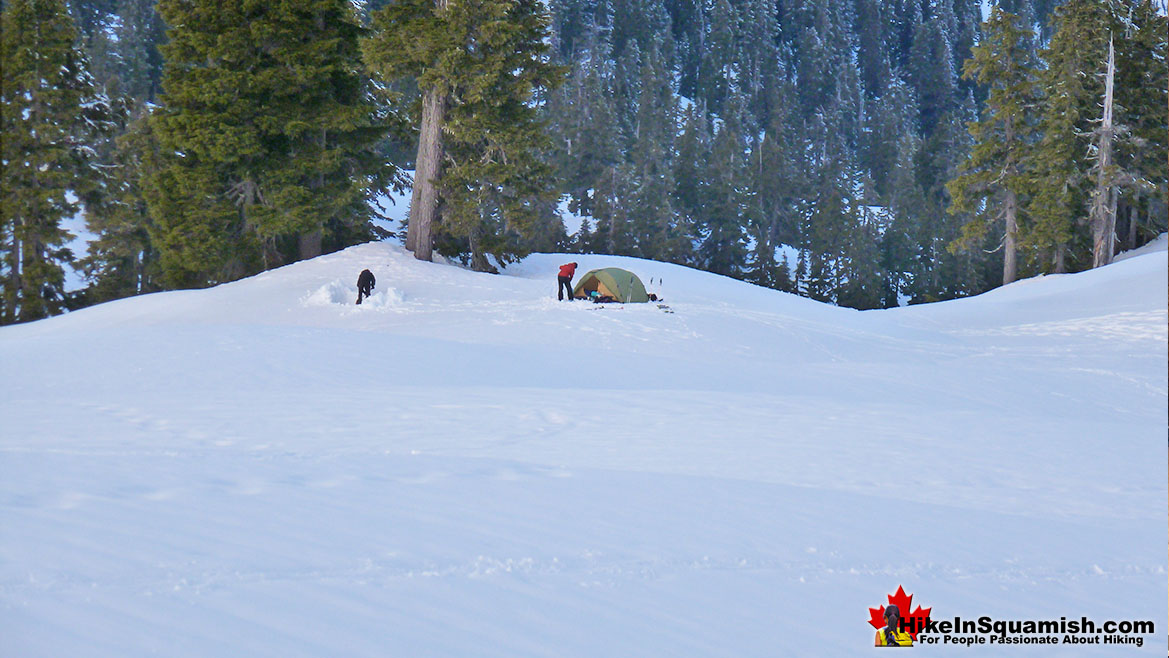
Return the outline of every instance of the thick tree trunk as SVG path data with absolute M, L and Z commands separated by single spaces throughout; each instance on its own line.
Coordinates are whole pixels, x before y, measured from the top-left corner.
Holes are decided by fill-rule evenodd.
M 1015 168 L 1012 163 L 1008 168 L 1007 173 L 1011 175 L 1006 182 L 1006 195 L 1004 212 L 1005 218 L 1004 252 L 1003 285 L 1008 285 L 1017 279 L 1018 204 L 1016 194 L 1012 187 Z M 1006 125 L 1006 142 L 1009 144 L 1014 142 L 1014 131 L 1013 122 L 1008 118 Z
M 322 249 L 323 232 L 320 228 L 308 233 L 303 233 L 298 236 L 298 243 L 299 259 L 304 260 L 314 258 L 321 255 Z
M 498 274 L 498 269 L 493 266 L 487 258 L 487 255 L 480 250 L 478 230 L 472 232 L 469 238 L 471 249 L 471 266 L 473 271 Z
M 433 238 L 433 228 L 438 220 L 439 203 L 437 183 L 441 174 L 443 151 L 442 127 L 445 117 L 446 95 L 432 89 L 424 92 L 420 135 L 406 244 L 406 248 L 413 251 L 417 259 L 428 261 L 432 260 Z
M 1003 285 L 1007 285 L 1017 280 L 1017 244 L 1018 222 L 1017 216 L 1018 210 L 1017 198 L 1013 191 L 1008 190 L 1006 194 L 1005 214 L 1006 226 L 1004 240 L 1004 256 Z

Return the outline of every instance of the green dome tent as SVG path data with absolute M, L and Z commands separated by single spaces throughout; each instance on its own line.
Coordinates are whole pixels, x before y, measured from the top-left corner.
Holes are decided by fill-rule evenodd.
M 609 297 L 618 302 L 646 302 L 650 301 L 644 285 L 640 279 L 630 271 L 618 268 L 605 268 L 588 271 L 577 283 L 574 288 L 574 298 L 586 299 L 592 291 L 597 291 L 600 296 Z

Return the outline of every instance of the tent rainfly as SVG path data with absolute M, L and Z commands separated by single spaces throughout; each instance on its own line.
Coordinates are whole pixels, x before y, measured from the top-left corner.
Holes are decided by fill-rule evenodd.
M 642 303 L 650 301 L 644 285 L 636 275 L 626 269 L 610 268 L 591 270 L 584 275 L 574 287 L 574 297 L 580 299 L 587 299 L 591 292 L 595 291 L 602 297 L 610 297 L 613 301 L 622 302 Z

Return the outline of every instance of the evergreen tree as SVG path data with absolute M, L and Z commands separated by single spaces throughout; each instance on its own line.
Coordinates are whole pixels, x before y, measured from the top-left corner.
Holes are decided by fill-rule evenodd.
M 1131 5 L 1129 13 L 1118 16 L 1121 20 L 1116 32 L 1116 102 L 1117 122 L 1127 129 L 1127 138 L 1118 143 L 1116 157 L 1119 167 L 1130 177 L 1121 195 L 1122 238 L 1125 248 L 1130 249 L 1166 230 L 1165 206 L 1166 202 L 1166 163 L 1169 159 L 1167 144 L 1169 117 L 1169 91 L 1166 86 L 1169 75 L 1166 66 L 1167 19 L 1152 0 L 1139 0 Z
M 670 19 L 661 0 L 624 0 L 612 3 L 612 27 L 609 40 L 613 53 L 619 57 L 624 54 L 627 44 L 636 43 L 640 51 L 645 52 L 655 45 L 661 48 L 663 36 L 669 32 Z M 669 58 L 674 53 L 662 53 Z
M 856 29 L 858 36 L 858 59 L 861 69 L 861 79 L 866 95 L 871 98 L 882 97 L 887 82 L 891 75 L 891 66 L 886 38 L 887 25 L 883 9 L 883 3 L 878 0 L 857 0 Z
M 581 43 L 587 34 L 595 34 L 595 17 L 590 7 L 593 3 L 588 0 L 557 0 L 550 4 L 550 30 L 554 43 L 555 52 L 561 61 L 572 62 L 589 47 Z
M 624 158 L 617 134 L 612 130 L 598 130 L 598 126 L 615 126 L 617 122 L 613 105 L 614 91 L 613 69 L 605 42 L 598 39 L 595 31 L 584 40 L 580 55 L 572 65 L 572 73 L 564 85 L 555 91 L 545 114 L 553 141 L 552 149 L 562 192 L 569 195 L 569 211 L 589 217 L 594 213 L 593 191 L 601 177 Z
M 699 266 L 708 271 L 728 276 L 740 276 L 746 262 L 745 236 L 746 180 L 744 173 L 746 169 L 745 146 L 742 138 L 740 118 L 744 101 L 738 97 L 733 97 L 729 105 L 730 115 L 720 126 L 713 139 L 707 182 L 705 186 L 704 216 L 698 227 L 700 240 L 697 250 Z
M 676 45 L 678 81 L 678 90 L 680 95 L 693 99 L 697 98 L 697 92 L 699 69 L 705 52 L 706 22 L 703 10 L 703 0 L 667 0 L 666 8 L 671 20 L 671 33 Z
M 296 258 L 306 258 L 371 237 L 369 199 L 390 184 L 396 171 L 374 148 L 393 126 L 393 118 L 373 102 L 367 79 L 360 72 L 359 38 L 362 32 L 355 9 L 345 0 L 315 0 L 294 5 L 202 0 L 160 0 L 159 11 L 171 28 L 165 52 L 162 105 L 152 118 L 162 153 L 162 165 L 148 177 L 146 195 L 154 225 L 163 276 L 168 286 L 200 286 L 231 279 Z
M 946 212 L 953 203 L 945 185 L 959 175 L 958 168 L 967 160 L 971 147 L 971 139 L 967 126 L 977 119 L 976 104 L 969 93 L 955 110 L 942 115 L 932 135 L 923 138 L 914 163 L 917 186 L 921 193 L 921 205 L 914 225 L 918 232 L 915 238 L 918 261 L 914 268 L 912 291 L 913 303 L 945 300 L 989 290 L 990 272 L 984 268 L 989 262 L 984 253 L 974 249 L 953 253 L 946 248 L 961 235 L 961 227 L 970 219 L 963 213 Z M 997 243 L 983 246 L 984 252 L 993 250 Z
M 880 194 L 881 203 L 888 209 L 881 241 L 881 269 L 885 276 L 881 305 L 886 308 L 899 306 L 904 296 L 912 296 L 918 281 L 927 278 L 931 269 L 924 255 L 919 237 L 922 232 L 920 226 L 925 207 L 924 195 L 918 183 L 915 163 L 919 156 L 921 141 L 910 117 L 905 115 L 899 128 L 891 132 L 891 140 L 895 148 L 893 153 L 894 163 L 890 169 L 885 188 Z M 905 84 L 896 81 L 890 88 L 889 100 L 895 103 L 897 98 L 908 98 L 912 93 Z M 904 108 L 913 108 L 913 103 L 906 103 Z
M 74 20 L 75 27 L 79 32 L 79 42 L 83 43 L 89 41 L 109 25 L 117 9 L 117 0 L 70 0 L 66 5 Z
M 1033 33 L 1019 24 L 1018 17 L 995 8 L 983 29 L 983 38 L 964 67 L 964 77 L 975 80 L 990 89 L 982 119 L 968 126 L 975 143 L 969 158 L 960 169 L 961 175 L 947 185 L 952 198 L 951 212 L 973 213 L 974 219 L 964 225 L 962 238 L 953 245 L 954 249 L 980 244 L 992 225 L 1003 224 L 1003 285 L 1013 282 L 1018 276 L 1017 253 L 1022 213 L 1028 182 L 1027 160 L 1033 143 L 1034 122 L 1027 109 L 1035 102 L 1036 64 L 1033 53 L 1028 47 Z
M 899 72 L 892 72 L 884 83 L 887 88 L 883 96 L 866 106 L 870 114 L 866 121 L 866 130 L 862 142 L 861 163 L 872 177 L 877 199 L 887 200 L 891 193 L 891 181 L 903 164 L 900 158 L 902 137 L 908 131 L 917 136 L 917 121 L 916 100 L 911 89 Z
M 820 5 L 812 5 L 815 7 L 805 10 L 811 14 L 806 20 L 807 25 L 802 31 L 798 45 L 798 62 L 796 70 L 800 107 L 807 113 L 816 112 L 830 102 L 835 90 L 835 79 L 841 68 L 840 55 L 833 46 L 832 29 L 826 9 Z
M 857 220 L 849 224 L 844 249 L 844 257 L 840 263 L 841 279 L 835 298 L 836 304 L 859 309 L 873 309 L 882 307 L 885 277 L 881 267 L 880 239 L 882 218 L 868 207 L 855 208 Z
M 831 105 L 825 112 L 816 114 L 810 123 L 809 131 L 815 153 L 808 165 L 811 177 L 809 188 L 809 207 L 801 229 L 801 248 L 810 251 L 806 289 L 807 296 L 820 301 L 836 302 L 845 279 L 847 260 L 860 213 L 859 184 L 859 168 L 856 164 L 855 154 L 846 143 L 845 136 L 835 123 L 841 116 Z
M 6 2 L 0 15 L 2 39 L 2 85 L 0 91 L 3 141 L 0 177 L 0 275 L 3 279 L 0 321 L 7 323 L 34 320 L 61 312 L 65 308 L 64 265 L 72 262 L 72 254 L 64 245 L 71 236 L 61 226 L 61 220 L 79 212 L 78 198 L 100 182 L 94 150 L 88 145 L 112 128 L 112 112 L 107 100 L 96 89 L 82 52 L 78 48 L 78 34 L 64 3 L 59 0 L 14 0 Z
M 722 114 L 724 104 L 731 90 L 732 81 L 737 74 L 735 29 L 737 22 L 736 12 L 728 0 L 714 0 L 709 22 L 709 33 L 705 35 L 704 42 L 705 48 L 701 54 L 697 84 L 697 94 L 704 102 L 710 113 Z
M 1055 33 L 1049 45 L 1041 54 L 1047 65 L 1039 80 L 1044 94 L 1040 126 L 1041 139 L 1034 152 L 1034 194 L 1029 209 L 1034 221 L 1033 229 L 1025 236 L 1026 246 L 1042 255 L 1044 269 L 1050 268 L 1057 272 L 1079 269 L 1090 262 L 1091 246 L 1078 228 L 1087 217 L 1089 160 L 1085 157 L 1089 150 L 1092 125 L 1104 96 L 1102 74 L 1106 65 L 1110 16 L 1106 5 L 1096 0 L 1070 0 L 1054 12 Z
M 115 30 L 117 37 L 115 52 L 118 60 L 117 73 L 123 93 L 139 101 L 154 102 L 161 90 L 162 66 L 162 57 L 159 47 L 165 40 L 165 27 L 156 10 L 156 0 L 120 0 L 118 7 L 119 20 Z
M 112 145 L 107 172 L 107 182 L 88 204 L 87 226 L 97 237 L 89 243 L 89 255 L 79 263 L 91 284 L 86 291 L 86 302 L 96 303 L 162 290 L 158 267 L 158 253 L 150 238 L 153 228 L 141 186 L 145 172 L 154 170 L 159 166 L 158 147 L 147 116 L 140 116 L 120 129 L 122 133 Z
M 675 215 L 670 198 L 674 187 L 671 157 L 676 130 L 676 101 L 672 86 L 672 76 L 655 46 L 643 61 L 635 145 L 632 154 L 632 162 L 636 177 L 636 188 L 630 201 L 631 220 L 637 235 L 635 255 L 652 259 L 685 262 L 689 254 L 689 245 L 683 234 L 676 230 Z
M 674 159 L 672 204 L 676 217 L 676 239 L 686 241 L 692 246 L 699 241 L 701 227 L 708 224 L 708 166 L 711 156 L 711 140 L 707 123 L 704 118 L 704 109 L 699 105 L 691 105 L 686 109 L 682 132 L 676 141 L 676 155 Z M 692 252 L 690 262 L 694 262 Z M 691 247 L 687 252 L 694 251 Z
M 486 271 L 494 268 L 486 258 L 491 253 L 502 265 L 526 253 L 525 240 L 538 231 L 542 205 L 553 197 L 552 168 L 543 155 L 549 143 L 534 103 L 538 96 L 559 83 L 565 71 L 549 62 L 546 38 L 550 20 L 544 5 L 536 0 L 440 0 L 437 5 L 426 0 L 412 0 L 388 6 L 373 16 L 378 33 L 366 46 L 367 60 L 387 80 L 414 75 L 424 95 L 415 197 L 411 210 L 411 231 L 418 230 L 413 247 L 417 258 L 429 260 L 428 225 L 441 232 L 436 243 L 448 254 L 468 255 L 474 268 Z M 433 221 L 439 199 L 442 204 L 440 224 Z
M 596 221 L 593 233 L 586 247 L 588 251 L 607 254 L 630 255 L 635 253 L 636 243 L 635 229 L 629 217 L 630 200 L 633 196 L 635 173 L 632 164 L 622 161 L 606 168 L 596 183 L 594 194 L 594 217 Z
M 613 81 L 614 96 L 612 100 L 616 121 L 614 127 L 618 134 L 621 150 L 626 159 L 636 143 L 639 100 L 641 95 L 641 66 L 642 58 L 640 46 L 635 42 L 630 42 L 615 63 Z
M 741 29 L 738 45 L 741 76 L 740 88 L 748 100 L 747 111 L 765 127 L 770 121 L 771 113 L 776 111 L 776 94 L 771 90 L 778 90 L 783 75 L 778 47 L 778 31 L 773 0 L 747 0 L 742 12 Z
M 921 128 L 925 137 L 931 136 L 945 115 L 952 113 L 957 105 L 957 88 L 952 46 L 942 20 L 932 19 L 917 26 L 914 37 L 908 65 L 909 78 L 919 102 Z
M 802 128 L 792 108 L 775 102 L 776 109 L 761 142 L 750 158 L 752 196 L 757 206 L 749 216 L 753 219 L 750 229 L 755 245 L 748 279 L 756 284 L 787 291 L 793 290 L 789 266 L 775 261 L 775 252 L 782 245 L 796 245 L 798 240 L 803 190 L 805 186 L 802 163 L 805 147 L 800 134 Z
M 918 0 L 890 0 L 882 4 L 887 8 L 887 14 L 889 22 L 889 29 L 886 42 L 890 51 L 890 58 L 894 67 L 904 70 L 909 70 L 910 57 L 918 27 L 923 21 L 922 7 L 923 3 Z

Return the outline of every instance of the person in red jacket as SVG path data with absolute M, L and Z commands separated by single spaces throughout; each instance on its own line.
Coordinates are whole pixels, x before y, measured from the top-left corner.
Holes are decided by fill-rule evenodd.
M 564 297 L 564 290 L 567 290 L 568 300 L 573 302 L 573 288 L 571 282 L 577 266 L 577 262 L 573 262 L 560 266 L 558 278 L 558 300 L 563 301 Z

